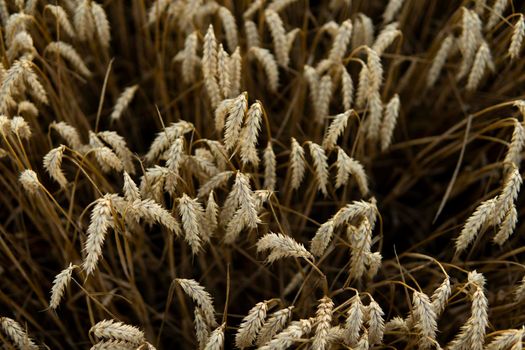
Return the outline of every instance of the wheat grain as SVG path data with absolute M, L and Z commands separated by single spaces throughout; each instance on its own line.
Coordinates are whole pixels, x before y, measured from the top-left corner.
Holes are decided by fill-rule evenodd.
M 61 187 L 64 188 L 67 186 L 67 180 L 61 168 L 62 160 L 65 148 L 64 144 L 60 146 L 55 148 L 51 150 L 44 156 L 43 160 L 43 164 L 44 168 L 50 175 L 54 180 L 58 182 Z
M 240 140 L 240 147 L 241 161 L 245 164 L 252 164 L 256 168 L 259 163 L 259 159 L 256 146 L 262 120 L 262 107 L 261 102 L 257 101 L 251 105 L 247 112 L 245 125 L 241 133 Z
M 343 134 L 346 127 L 351 114 L 352 114 L 353 110 L 347 110 L 346 112 L 336 115 L 331 123 L 329 127 L 326 131 L 323 139 L 322 146 L 325 150 L 330 150 L 337 146 L 337 139 Z
M 94 325 L 90 330 L 90 333 L 94 334 L 97 338 L 102 338 L 125 341 L 137 345 L 145 341 L 144 333 L 139 329 L 133 326 L 125 324 L 121 322 L 113 320 L 103 320 Z
M 114 226 L 114 221 L 112 213 L 112 207 L 111 203 L 112 195 L 107 194 L 96 200 L 91 215 L 91 221 L 86 233 L 88 235 L 84 245 L 84 250 L 86 254 L 82 267 L 85 272 L 88 275 L 92 274 L 96 267 L 99 259 L 102 254 L 102 248 L 105 238 L 109 229 Z
M 270 342 L 273 337 L 285 327 L 291 317 L 292 311 L 294 307 L 291 306 L 284 309 L 274 312 L 264 323 L 261 328 L 257 337 L 256 344 L 258 346 L 260 346 Z
M 381 124 L 380 130 L 380 134 L 381 148 L 384 151 L 391 145 L 393 134 L 397 121 L 399 115 L 400 103 L 399 97 L 396 93 L 390 100 L 387 104 L 385 108 L 384 118 Z
M 427 87 L 432 87 L 437 80 L 454 45 L 455 39 L 453 35 L 448 35 L 442 42 L 434 58 L 433 58 L 431 66 L 427 74 Z
M 336 62 L 340 62 L 344 56 L 346 52 L 348 44 L 351 38 L 352 32 L 352 24 L 351 20 L 345 20 L 339 27 L 330 51 L 328 57 L 328 59 L 335 63 Z
M 51 291 L 51 295 L 49 305 L 50 309 L 56 309 L 60 303 L 60 301 L 64 294 L 65 290 L 69 284 L 72 276 L 73 271 L 77 266 L 70 263 L 68 267 L 63 270 L 55 277 Z
M 321 225 L 316 232 L 314 237 L 311 242 L 310 250 L 314 256 L 321 257 L 325 252 L 332 238 L 334 231 L 334 225 L 333 220 L 330 219 Z
M 37 193 L 40 188 L 41 185 L 38 179 L 37 175 L 33 170 L 27 169 L 20 173 L 19 180 L 19 181 L 24 189 L 28 194 L 33 195 Z
M 194 312 L 194 323 L 196 335 L 197 340 L 199 345 L 199 349 L 204 349 L 209 338 L 210 332 L 209 326 L 207 325 L 203 315 L 203 313 L 199 307 L 195 307 Z
M 383 16 L 384 23 L 388 23 L 392 21 L 401 8 L 403 4 L 404 0 L 390 0 L 387 5 L 384 11 L 382 16 Z
M 238 143 L 241 130 L 244 119 L 246 114 L 247 108 L 247 93 L 245 92 L 235 98 L 229 111 L 226 119 L 224 135 L 224 144 L 227 150 L 232 150 Z
M 20 350 L 38 350 L 38 347 L 28 335 L 26 331 L 19 323 L 12 319 L 7 317 L 0 317 L 0 327 L 4 332 L 11 340 Z
M 61 29 L 63 29 L 67 35 L 71 37 L 75 37 L 75 33 L 72 25 L 69 20 L 68 16 L 66 12 L 61 6 L 48 4 L 45 7 L 45 9 L 50 11 L 54 16 Z
M 418 333 L 419 339 L 419 349 L 429 349 L 434 344 L 437 330 L 437 317 L 429 298 L 426 294 L 414 290 L 413 297 L 413 308 L 412 313 L 415 323 L 415 327 Z
M 279 84 L 279 73 L 277 63 L 274 56 L 269 50 L 257 47 L 251 47 L 250 51 L 257 60 L 262 66 L 268 79 L 268 88 L 273 92 L 277 92 Z
M 351 299 L 351 303 L 350 307 L 347 312 L 347 317 L 345 321 L 345 330 L 344 339 L 345 343 L 351 346 L 355 346 L 359 340 L 359 334 L 363 325 L 364 321 L 363 306 L 360 298 L 357 292 L 356 295 Z
M 263 325 L 266 315 L 268 309 L 268 305 L 269 301 L 264 301 L 256 304 L 248 313 L 246 317 L 244 317 L 237 332 L 235 339 L 235 344 L 237 348 L 243 349 L 252 346 L 252 345 Z
M 269 233 L 260 238 L 256 244 L 257 252 L 260 252 L 269 250 L 271 251 L 266 260 L 269 264 L 282 258 L 289 257 L 311 259 L 314 257 L 305 249 L 303 245 L 297 242 L 291 237 L 281 234 Z
M 64 42 L 60 41 L 52 42 L 47 45 L 45 52 L 59 55 L 67 61 L 81 74 L 86 77 L 90 77 L 91 73 L 76 50 L 70 45 Z
M 472 69 L 468 77 L 468 81 L 466 87 L 467 91 L 474 91 L 478 86 L 487 68 L 494 71 L 494 65 L 488 44 L 484 40 L 480 46 L 476 54 L 472 68 Z
M 298 189 L 304 177 L 306 167 L 305 160 L 304 150 L 302 146 L 298 143 L 296 139 L 292 137 L 291 140 L 290 163 L 291 175 L 291 186 L 292 190 Z
M 124 89 L 124 90 L 118 98 L 116 103 L 113 109 L 113 111 L 110 117 L 112 121 L 119 120 L 123 113 L 128 107 L 132 100 L 135 94 L 138 89 L 138 85 L 133 85 Z
M 493 28 L 501 19 L 503 13 L 509 4 L 509 0 L 495 0 L 495 1 L 491 10 L 490 13 L 488 20 L 486 24 L 486 29 L 489 30 Z
M 102 47 L 106 49 L 109 48 L 111 38 L 110 27 L 105 11 L 101 5 L 94 1 L 91 1 L 91 12 L 93 19 L 96 31 L 97 37 Z
M 226 326 L 224 323 L 218 327 L 212 332 L 211 333 L 208 339 L 208 341 L 205 347 L 203 348 L 206 350 L 222 350 L 224 345 L 224 330 Z

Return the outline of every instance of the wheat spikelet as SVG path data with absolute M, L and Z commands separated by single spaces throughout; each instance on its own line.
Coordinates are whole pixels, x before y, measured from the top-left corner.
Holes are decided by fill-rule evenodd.
M 120 340 L 104 340 L 106 341 L 101 341 L 93 345 L 90 349 L 91 350 L 135 350 L 137 349 L 136 344 L 135 344 Z
M 61 187 L 64 188 L 67 186 L 67 180 L 61 168 L 63 154 L 65 149 L 64 145 L 55 148 L 51 150 L 44 156 L 43 160 L 43 164 L 44 168 L 50 175 L 54 180 L 58 182 Z
M 206 324 L 210 327 L 216 327 L 217 325 L 214 314 L 215 313 L 213 304 L 213 300 L 211 296 L 199 283 L 192 279 L 182 279 L 178 278 L 180 279 L 176 279 L 177 283 L 181 286 L 185 293 L 199 306 L 202 311 Z
M 292 322 L 288 327 L 278 334 L 269 342 L 266 345 L 259 347 L 259 350 L 272 350 L 285 349 L 291 346 L 295 342 L 300 340 L 304 336 L 308 335 L 311 331 L 312 327 L 313 319 L 301 319 L 301 320 Z
M 190 123 L 185 121 L 179 121 L 181 122 L 173 123 L 162 131 L 158 133 L 145 157 L 147 162 L 153 162 L 161 154 L 171 145 L 173 141 L 191 131 L 194 130 L 194 126 Z
M 17 109 L 17 114 L 21 115 L 25 115 L 29 117 L 35 118 L 38 117 L 39 113 L 37 108 L 32 102 L 28 101 L 23 101 L 18 104 Z
M 247 94 L 248 93 L 244 92 L 237 97 L 233 102 L 226 119 L 224 135 L 224 144 L 227 150 L 231 150 L 238 144 L 239 140 L 240 133 L 247 109 Z
M 246 40 L 246 45 L 249 49 L 260 46 L 260 42 L 258 30 L 256 25 L 254 21 L 249 20 L 245 20 L 244 23 L 245 36 Z
M 11 119 L 10 124 L 10 128 L 12 133 L 22 139 L 26 139 L 27 141 L 31 136 L 31 130 L 29 126 L 23 117 L 19 116 L 15 116 Z
M 426 294 L 420 292 L 414 291 L 413 296 L 413 307 L 412 314 L 415 321 L 415 327 L 418 333 L 419 339 L 419 349 L 428 349 L 434 344 L 437 330 L 437 317 L 429 298 Z
M 327 150 L 333 149 L 337 143 L 337 139 L 343 134 L 346 127 L 351 114 L 354 110 L 347 110 L 346 112 L 336 115 L 328 128 L 325 133 L 322 144 L 322 147 Z
M 518 216 L 515 204 L 513 204 L 506 214 L 496 235 L 494 236 L 493 241 L 500 246 L 504 244 L 509 238 L 512 234 L 516 226 L 518 220 Z
M 368 256 L 371 252 L 372 229 L 367 218 L 364 218 L 361 223 L 356 229 L 354 226 L 349 225 L 347 229 L 347 237 L 350 242 L 351 249 L 350 268 L 349 275 L 354 279 L 358 280 L 363 277 L 366 271 L 366 265 L 368 261 Z
M 107 194 L 95 201 L 95 205 L 92 211 L 90 224 L 86 232 L 87 236 L 84 246 L 84 250 L 86 254 L 82 267 L 86 274 L 90 275 L 95 269 L 99 259 L 102 254 L 102 247 L 109 228 L 114 226 L 111 201 L 112 195 Z
M 56 309 L 58 306 L 64 294 L 65 290 L 69 284 L 72 276 L 72 272 L 77 266 L 70 263 L 68 267 L 63 270 L 55 277 L 51 291 L 51 294 L 49 306 L 52 309 Z
M 282 258 L 289 257 L 313 259 L 311 253 L 307 251 L 303 245 L 297 242 L 291 237 L 281 234 L 269 233 L 259 239 L 256 245 L 258 252 L 269 250 L 271 251 L 266 260 L 269 264 Z
M 221 186 L 225 185 L 229 179 L 234 173 L 233 171 L 224 171 L 214 176 L 203 185 L 199 188 L 197 196 L 199 198 L 204 198 L 209 196 L 210 192 Z
M 495 1 L 491 10 L 490 13 L 488 20 L 486 24 L 486 29 L 489 30 L 493 28 L 501 19 L 503 13 L 509 4 L 509 0 L 495 0 Z
M 335 227 L 337 227 L 357 218 L 365 217 L 367 218 L 372 229 L 375 224 L 377 213 L 377 208 L 375 204 L 375 200 L 373 198 L 370 202 L 362 201 L 354 201 L 342 208 L 335 214 L 333 218 Z
M 397 22 L 393 22 L 386 26 L 379 34 L 371 47 L 372 50 L 376 52 L 378 56 L 381 56 L 386 49 L 392 44 L 397 37 L 402 35 L 401 31 L 398 28 L 397 30 L 398 24 Z
M 208 339 L 208 341 L 205 347 L 203 348 L 206 350 L 222 350 L 224 345 L 224 331 L 226 324 L 223 323 L 223 324 L 218 327 L 212 332 L 211 333 Z
M 253 343 L 262 327 L 267 314 L 268 306 L 269 301 L 264 301 L 256 304 L 248 313 L 246 317 L 244 317 L 237 332 L 235 339 L 235 344 L 237 348 L 243 349 L 252 346 Z
M 363 306 L 360 298 L 358 293 L 352 298 L 352 301 L 347 313 L 347 317 L 345 323 L 345 328 L 344 339 L 346 344 L 353 346 L 357 344 L 359 340 L 359 334 L 363 325 L 364 321 Z
M 442 313 L 445 308 L 449 297 L 451 293 L 450 279 L 447 275 L 444 281 L 440 285 L 434 292 L 431 297 L 432 305 L 433 312 L 438 316 Z
M 275 190 L 277 178 L 276 177 L 276 157 L 272 146 L 272 142 L 268 141 L 267 147 L 265 149 L 263 153 L 264 173 L 264 189 L 271 191 Z
M 110 146 L 115 152 L 121 161 L 123 166 L 125 170 L 131 174 L 135 174 L 135 168 L 133 162 L 133 155 L 131 151 L 127 148 L 126 142 L 124 138 L 113 131 L 104 131 L 97 133 L 97 136 Z
M 66 123 L 61 121 L 62 122 L 52 122 L 49 127 L 55 129 L 59 133 L 62 138 L 66 140 L 67 144 L 73 149 L 78 150 L 82 147 L 82 143 L 79 135 L 76 129 L 72 126 Z
M 463 7 L 462 26 L 462 32 L 457 42 L 460 51 L 463 57 L 458 71 L 456 77 L 458 80 L 463 78 L 468 72 L 476 55 L 476 51 L 482 39 L 481 26 L 481 21 L 478 15 L 474 12 Z
M 525 334 L 525 330 L 523 327 L 520 329 L 512 329 L 499 332 L 499 336 L 495 337 L 493 341 L 486 346 L 485 350 L 522 350 L 522 340 Z
M 438 78 L 452 49 L 455 42 L 454 36 L 448 35 L 442 42 L 434 58 L 433 58 L 431 66 L 427 74 L 427 87 L 431 87 L 434 85 Z
M 107 49 L 109 46 L 111 38 L 110 27 L 106 14 L 102 6 L 93 0 L 91 3 L 91 12 L 93 19 L 96 31 L 97 36 L 100 43 L 103 48 Z
M 203 313 L 199 307 L 195 307 L 194 312 L 194 323 L 196 335 L 197 340 L 199 345 L 199 349 L 204 349 L 205 346 L 209 338 L 210 332 L 209 326 L 207 325 L 203 315 Z
M 235 19 L 230 11 L 226 7 L 220 6 L 218 11 L 218 15 L 222 22 L 223 28 L 225 32 L 226 41 L 231 52 L 235 50 L 238 45 L 238 38 L 237 27 Z
M 46 53 L 50 53 L 58 55 L 62 57 L 72 65 L 78 72 L 86 77 L 90 77 L 91 73 L 76 50 L 70 45 L 64 42 L 60 41 L 56 41 L 48 44 L 45 50 Z
M 291 137 L 290 165 L 291 172 L 291 186 L 292 190 L 298 189 L 304 177 L 306 167 L 304 151 L 303 147 L 299 144 L 295 138 Z
M 466 87 L 467 91 L 474 91 L 478 86 L 481 80 L 486 69 L 494 70 L 494 65 L 488 44 L 484 40 L 478 50 L 475 57 L 471 72 L 468 77 L 468 81 Z
M 328 179 L 329 175 L 327 157 L 322 147 L 315 143 L 308 141 L 307 143 L 309 147 L 311 156 L 313 160 L 314 164 L 315 175 L 317 182 L 318 189 L 326 196 L 328 195 L 327 184 L 328 186 Z
M 92 2 L 89 0 L 80 0 L 75 9 L 73 21 L 79 39 L 84 41 L 92 38 L 96 30 L 95 20 L 92 13 Z
M 479 277 L 471 277 L 471 273 L 469 273 L 469 283 L 474 284 L 474 291 L 472 295 L 471 315 L 464 325 L 461 328 L 460 332 L 446 348 L 450 350 L 482 350 L 483 348 L 485 336 L 485 330 L 488 324 L 488 317 L 487 313 L 488 309 L 488 302 L 483 289 L 483 284 L 472 280 Z M 484 280 L 483 276 L 480 277 Z
M 376 301 L 372 299 L 370 303 L 366 308 L 368 329 L 368 341 L 370 345 L 377 344 L 382 341 L 385 327 L 383 317 L 384 313 L 380 306 Z
M 315 119 L 318 123 L 322 123 L 329 114 L 329 110 L 330 102 L 332 96 L 332 92 L 333 84 L 330 75 L 324 75 L 319 82 L 319 86 L 317 92 L 317 98 L 313 101 L 316 106 L 315 110 L 317 114 Z
M 138 85 L 133 85 L 126 88 L 121 94 L 118 98 L 116 103 L 113 109 L 113 111 L 110 117 L 112 121 L 119 120 L 122 115 L 124 111 L 130 104 L 138 88 Z
M 348 182 L 349 175 L 354 176 L 360 191 L 364 196 L 369 192 L 368 181 L 364 168 L 361 163 L 354 159 L 348 156 L 343 149 L 338 147 L 338 154 L 336 162 L 337 169 L 336 182 L 335 187 L 336 189 L 344 185 Z
M 210 232 L 214 232 L 216 229 L 218 225 L 218 219 L 217 219 L 219 207 L 214 198 L 214 193 L 212 189 L 209 194 L 206 208 L 205 213 L 207 228 Z
M 353 80 L 348 72 L 345 67 L 341 67 L 341 74 L 342 88 L 343 106 L 345 110 L 350 110 L 353 102 L 354 86 Z
M 456 252 L 459 253 L 465 250 L 468 246 L 476 237 L 479 232 L 486 223 L 493 218 L 495 214 L 496 204 L 496 197 L 488 200 L 484 201 L 478 206 L 474 212 L 467 220 L 463 228 L 458 237 L 455 241 Z
M 133 326 L 125 324 L 121 322 L 113 320 L 103 320 L 94 325 L 90 330 L 90 333 L 94 334 L 96 337 L 101 338 L 125 341 L 133 344 L 138 345 L 145 341 L 144 333 L 139 329 Z
M 240 142 L 240 147 L 241 161 L 245 164 L 251 164 L 255 167 L 257 167 L 259 163 L 259 159 L 256 146 L 262 120 L 262 107 L 261 102 L 257 101 L 251 105 L 247 113 L 245 125 L 241 133 Z
M 355 20 L 353 33 L 352 40 L 352 47 L 358 47 L 362 45 L 365 45 L 370 47 L 373 43 L 374 37 L 374 27 L 371 18 L 362 13 L 359 13 Z
M 237 96 L 240 92 L 241 83 L 242 67 L 242 59 L 239 46 L 238 46 L 230 57 L 228 62 L 229 68 L 231 75 L 231 80 L 230 93 L 227 97 Z
M 41 185 L 38 179 L 37 175 L 33 170 L 27 169 L 20 173 L 19 179 L 18 179 L 24 189 L 28 194 L 32 195 L 36 194 L 38 190 L 39 190 Z
M 68 36 L 73 37 L 75 37 L 75 33 L 72 25 L 69 20 L 68 16 L 66 12 L 61 6 L 48 4 L 45 6 L 45 10 L 49 10 L 54 16 L 61 29 L 62 29 L 66 32 Z
M 508 52 L 512 61 L 519 57 L 524 37 L 525 37 L 525 20 L 522 14 L 520 14 L 518 21 L 514 26 L 513 35 L 512 33 L 511 42 Z
M 33 44 L 33 40 L 30 34 L 24 30 L 19 32 L 15 35 L 9 48 L 7 52 L 7 57 L 9 61 L 13 60 L 17 57 L 24 54 L 32 54 L 36 53 L 36 51 Z
M 332 238 L 334 231 L 334 225 L 333 220 L 328 220 L 319 227 L 314 237 L 311 242 L 310 250 L 314 256 L 321 257 L 325 252 Z
M 285 327 L 289 320 L 291 316 L 292 310 L 295 307 L 291 306 L 290 307 L 274 312 L 264 323 L 261 328 L 257 337 L 256 344 L 258 346 L 260 346 L 270 342 L 273 337 Z
M 396 93 L 390 100 L 387 104 L 385 108 L 384 118 L 381 125 L 380 130 L 380 134 L 381 148 L 384 152 L 390 145 L 392 140 L 393 134 L 397 121 L 399 115 L 400 103 L 399 97 Z
M 319 350 L 324 350 L 329 344 L 328 340 L 328 336 L 329 330 L 331 326 L 332 316 L 334 304 L 330 298 L 326 296 L 319 300 L 319 304 L 317 308 L 315 321 L 316 325 L 315 334 L 313 338 L 312 349 Z
M 287 68 L 289 62 L 289 58 L 288 54 L 286 50 L 286 33 L 283 22 L 281 18 L 277 12 L 270 9 L 266 9 L 264 13 L 265 17 L 265 21 L 267 22 L 273 41 L 274 45 L 274 50 L 276 57 L 278 63 L 283 66 Z
M 346 52 L 348 44 L 351 38 L 352 32 L 352 25 L 351 20 L 345 20 L 339 27 L 331 49 L 327 58 L 333 62 L 340 62 L 344 56 Z
M 369 88 L 369 74 L 370 76 L 369 70 L 366 65 L 363 65 L 360 71 L 358 79 L 358 86 L 356 94 L 356 99 L 355 103 L 358 108 L 363 108 L 366 102 L 368 94 Z
M 179 199 L 179 205 L 178 207 L 179 213 L 182 219 L 182 223 L 185 234 L 185 239 L 191 247 L 193 254 L 197 254 L 201 248 L 201 241 L 205 236 L 201 224 L 204 217 L 204 211 L 200 203 L 195 199 L 191 198 L 185 194 Z
M 525 144 L 525 129 L 522 124 L 516 119 L 513 120 L 514 125 L 514 129 L 510 143 L 503 163 L 507 166 L 512 163 L 519 167 L 521 160 L 521 153 Z
M 218 66 L 218 56 L 216 39 L 214 33 L 213 26 L 210 24 L 204 38 L 202 64 L 202 68 L 204 79 L 204 83 L 213 108 L 214 108 L 220 103 L 220 90 L 216 78 Z
M 229 56 L 227 52 L 223 48 L 222 44 L 219 44 L 218 53 L 218 76 L 219 86 L 223 97 L 227 97 L 230 96 L 231 86 L 231 75 L 229 61 Z
M 385 23 L 388 23 L 392 21 L 401 8 L 403 4 L 404 0 L 390 0 L 387 5 L 384 11 L 382 16 Z
M 38 347 L 28 335 L 24 329 L 19 323 L 12 319 L 7 317 L 0 317 L 0 327 L 13 343 L 15 345 L 20 349 L 27 350 L 38 350 Z
M 268 79 L 268 88 L 273 92 L 277 92 L 279 84 L 279 73 L 277 64 L 273 55 L 269 50 L 257 47 L 251 47 L 250 51 L 257 60 L 262 66 L 265 72 Z

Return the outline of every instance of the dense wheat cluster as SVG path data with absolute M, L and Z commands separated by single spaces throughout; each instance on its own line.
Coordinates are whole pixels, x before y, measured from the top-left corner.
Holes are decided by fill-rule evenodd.
M 0 0 L 0 341 L 3 349 L 206 349 L 386 349 L 521 350 L 525 339 L 525 262 L 521 160 L 525 143 L 525 61 L 521 57 L 525 34 L 524 3 L 520 0 L 252 0 Z

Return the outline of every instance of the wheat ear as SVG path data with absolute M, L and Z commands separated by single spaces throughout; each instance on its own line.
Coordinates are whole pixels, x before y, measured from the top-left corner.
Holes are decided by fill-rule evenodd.
M 289 58 L 288 54 L 286 50 L 286 33 L 283 22 L 281 18 L 277 12 L 270 9 L 266 9 L 264 13 L 266 22 L 267 22 L 273 41 L 274 45 L 274 50 L 278 63 L 283 66 L 287 68 L 289 62 Z
M 348 309 L 347 316 L 345 323 L 345 328 L 344 339 L 346 344 L 353 346 L 357 344 L 359 340 L 359 335 L 364 322 L 364 316 L 363 309 L 364 307 L 362 303 L 358 293 L 352 298 L 350 308 Z
M 223 324 L 218 327 L 212 332 L 211 333 L 208 339 L 208 341 L 205 347 L 203 348 L 206 350 L 222 350 L 224 345 L 224 330 L 227 324 Z
M 399 115 L 400 103 L 399 97 L 396 93 L 390 100 L 387 104 L 385 108 L 384 118 L 381 125 L 380 130 L 381 149 L 384 151 L 390 146 L 397 121 Z
M 432 304 L 432 308 L 437 317 L 442 313 L 446 306 L 451 293 L 450 279 L 447 275 L 444 280 L 440 285 L 434 292 L 431 297 Z
M 376 301 L 372 299 L 366 310 L 368 329 L 368 341 L 370 345 L 379 343 L 382 341 L 385 327 L 383 317 L 384 313 L 380 306 Z
M 525 333 L 525 328 L 522 327 L 521 329 L 511 329 L 499 332 L 498 333 L 499 335 L 495 337 L 493 341 L 486 346 L 485 350 L 518 350 L 522 349 L 522 341 L 524 337 Z
M 244 92 L 234 99 L 226 119 L 224 137 L 224 144 L 227 150 L 232 150 L 238 143 L 240 134 L 247 109 L 247 94 L 248 93 Z
M 215 318 L 215 312 L 213 304 L 213 300 L 211 296 L 199 283 L 192 279 L 176 279 L 177 283 L 181 286 L 185 293 L 194 300 L 195 303 L 199 306 L 202 311 L 205 320 L 207 325 L 211 327 L 216 327 L 217 325 Z
M 67 144 L 73 149 L 78 150 L 82 147 L 82 143 L 79 135 L 76 129 L 72 126 L 66 123 L 61 121 L 62 122 L 51 122 L 50 127 L 58 132 L 62 138 L 66 140 Z
M 474 62 L 470 73 L 468 79 L 466 87 L 467 91 L 474 91 L 478 86 L 487 68 L 494 71 L 494 65 L 490 51 L 490 50 L 486 41 L 483 41 L 480 46 L 475 56 Z
M 321 257 L 325 252 L 332 238 L 334 231 L 334 224 L 332 218 L 321 225 L 317 230 L 315 235 L 311 242 L 310 250 L 314 256 Z
M 138 345 L 145 341 L 144 333 L 139 329 L 133 326 L 129 325 L 113 320 L 103 320 L 94 325 L 90 330 L 90 333 L 93 333 L 96 337 L 117 340 L 125 341 L 134 344 Z
M 350 175 L 354 176 L 359 189 L 362 194 L 365 195 L 369 192 L 368 180 L 363 165 L 358 161 L 348 156 L 343 149 L 338 147 L 338 153 L 336 163 L 337 168 L 336 181 L 335 187 L 336 189 L 346 184 Z
M 262 107 L 261 102 L 257 101 L 251 105 L 247 113 L 245 125 L 241 133 L 240 142 L 240 147 L 241 161 L 245 164 L 251 164 L 255 167 L 257 167 L 259 163 L 259 157 L 257 153 L 257 140 L 261 126 L 262 118 Z
M 250 51 L 256 59 L 262 66 L 268 79 L 268 86 L 271 92 L 277 92 L 279 85 L 279 72 L 278 68 L 277 63 L 273 54 L 268 50 L 263 48 L 257 47 L 251 47 Z
M 393 22 L 386 26 L 379 34 L 371 47 L 380 57 L 386 49 L 392 44 L 397 37 L 402 35 L 401 31 L 398 28 L 397 30 L 398 24 L 397 22 Z
M 226 40 L 230 52 L 233 52 L 238 45 L 238 32 L 236 23 L 235 19 L 233 15 L 227 7 L 221 6 L 218 10 L 218 15 L 221 20 L 223 28 L 225 32 Z
M 315 175 L 317 182 L 318 189 L 326 196 L 329 194 L 327 189 L 329 173 L 328 168 L 328 163 L 326 154 L 322 147 L 315 143 L 308 141 L 307 143 L 309 147 L 311 156 L 313 160 L 314 165 Z
M 293 306 L 274 312 L 264 323 L 261 328 L 256 341 L 256 345 L 259 346 L 263 345 L 267 343 L 279 332 L 285 327 L 291 317 Z
M 475 238 L 484 225 L 486 225 L 490 220 L 494 218 L 496 206 L 496 198 L 492 198 L 483 202 L 478 206 L 474 212 L 467 220 L 463 228 L 455 242 L 456 252 L 458 253 L 464 251 L 468 246 Z
M 197 254 L 201 249 L 201 243 L 205 236 L 201 225 L 204 218 L 204 211 L 200 203 L 195 199 L 191 198 L 185 194 L 179 199 L 178 209 L 182 220 L 182 224 L 185 234 L 185 239 L 191 247 L 193 254 Z
M 413 305 L 412 315 L 415 322 L 415 327 L 418 333 L 419 339 L 419 349 L 429 349 L 437 341 L 435 340 L 437 329 L 437 317 L 429 298 L 426 294 L 414 290 L 412 303 Z
M 331 49 L 329 53 L 328 59 L 334 62 L 340 62 L 344 56 L 346 52 L 348 44 L 351 38 L 352 32 L 352 24 L 351 20 L 345 20 L 339 27 Z
M 235 340 L 235 344 L 237 348 L 243 349 L 252 346 L 253 343 L 262 327 L 267 314 L 268 306 L 269 301 L 264 301 L 258 303 L 249 311 L 247 315 L 242 321 L 236 335 Z
M 217 107 L 220 101 L 220 90 L 216 78 L 218 66 L 218 58 L 217 45 L 213 27 L 210 23 L 210 25 L 204 38 L 202 64 L 202 68 L 204 79 L 204 83 L 213 108 Z
M 343 106 L 345 110 L 350 110 L 352 106 L 353 100 L 354 88 L 354 84 L 352 79 L 346 68 L 343 65 L 341 68 L 341 81 L 342 87 L 341 89 L 343 101 Z
M 276 169 L 277 163 L 275 154 L 273 150 L 272 143 L 271 141 L 268 141 L 267 147 L 265 149 L 263 153 L 264 173 L 264 188 L 270 191 L 274 191 L 276 187 L 277 178 Z
M 209 338 L 210 332 L 210 328 L 207 324 L 204 318 L 202 310 L 198 307 L 195 307 L 194 312 L 194 323 L 196 335 L 200 350 L 204 349 Z
M 33 170 L 27 169 L 23 171 L 22 171 L 19 177 L 19 181 L 24 189 L 28 194 L 33 195 L 37 193 L 40 188 L 41 184 L 39 180 L 38 179 L 37 175 Z
M 525 129 L 523 126 L 523 124 L 516 119 L 513 119 L 514 128 L 511 140 L 509 144 L 508 149 L 503 162 L 505 166 L 509 167 L 508 166 L 512 163 L 519 167 L 521 160 L 521 153 L 525 144 Z
M 45 6 L 45 10 L 49 10 L 54 16 L 60 27 L 62 29 L 66 32 L 68 36 L 73 37 L 75 37 L 75 33 L 72 25 L 69 20 L 68 16 L 66 12 L 61 6 L 48 4 Z
M 332 316 L 334 304 L 330 298 L 326 296 L 319 300 L 319 304 L 317 308 L 315 321 L 316 325 L 315 333 L 313 339 L 312 345 L 312 349 L 318 350 L 322 350 L 326 349 L 329 344 L 328 340 L 328 336 L 329 330 L 331 326 Z
M 0 327 L 13 343 L 15 345 L 22 350 L 38 350 L 38 347 L 28 335 L 26 331 L 19 323 L 12 319 L 7 317 L 0 317 Z
M 489 30 L 493 28 L 501 19 L 503 13 L 509 4 L 509 0 L 496 0 L 494 3 L 489 16 L 488 20 L 486 24 L 486 29 Z
M 59 55 L 67 61 L 81 74 L 86 77 L 90 77 L 91 73 L 83 61 L 81 57 L 74 48 L 70 45 L 64 42 L 60 41 L 56 41 L 48 44 L 45 50 L 46 53 L 51 53 Z
M 112 121 L 119 120 L 125 110 L 131 102 L 138 88 L 138 85 L 134 85 L 126 88 L 118 98 L 112 113 L 110 117 Z
M 106 49 L 109 48 L 111 38 L 110 27 L 108 19 L 105 11 L 101 5 L 94 1 L 92 1 L 91 6 L 91 13 L 93 18 L 97 36 L 100 43 L 102 47 Z
M 519 57 L 524 37 L 525 37 L 525 20 L 523 14 L 520 14 L 517 22 L 514 26 L 513 33 L 511 39 L 511 43 L 508 50 L 511 60 L 515 60 Z
M 337 139 L 343 134 L 346 127 L 351 114 L 352 114 L 353 110 L 347 110 L 346 112 L 336 115 L 330 125 L 326 131 L 322 144 L 322 147 L 327 150 L 329 150 L 335 147 L 337 143 Z
M 301 320 L 292 322 L 288 327 L 278 334 L 269 342 L 266 345 L 259 347 L 259 350 L 270 350 L 285 349 L 291 346 L 294 342 L 299 341 L 302 337 L 307 335 L 311 332 L 312 328 L 313 319 L 301 319 Z
M 403 4 L 404 0 L 390 0 L 387 5 L 384 11 L 382 16 L 383 16 L 384 23 L 388 23 L 392 21 L 401 8 Z
M 305 160 L 305 154 L 303 147 L 299 144 L 295 138 L 291 137 L 290 165 L 291 175 L 291 186 L 292 190 L 298 189 L 304 177 L 306 167 Z
M 442 42 L 436 54 L 433 59 L 429 70 L 427 74 L 427 79 L 426 81 L 427 87 L 431 87 L 434 85 L 438 78 L 453 47 L 455 40 L 453 35 L 448 35 Z
M 258 253 L 259 252 L 270 250 L 271 251 L 266 260 L 269 264 L 282 258 L 288 257 L 292 257 L 310 259 L 314 259 L 311 253 L 307 251 L 303 245 L 297 242 L 292 238 L 283 234 L 269 233 L 260 238 L 256 245 Z

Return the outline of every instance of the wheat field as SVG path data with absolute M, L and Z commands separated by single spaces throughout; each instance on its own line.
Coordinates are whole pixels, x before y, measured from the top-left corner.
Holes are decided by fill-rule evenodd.
M 142 349 L 315 349 L 521 350 L 525 337 L 525 260 L 521 163 L 525 141 L 525 20 L 522 0 L 59 0 L 0 0 L 0 343 L 3 349 Z

